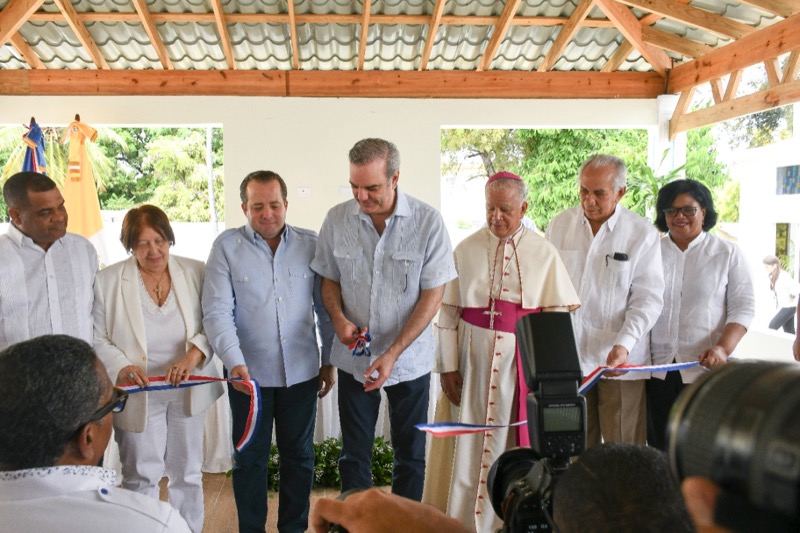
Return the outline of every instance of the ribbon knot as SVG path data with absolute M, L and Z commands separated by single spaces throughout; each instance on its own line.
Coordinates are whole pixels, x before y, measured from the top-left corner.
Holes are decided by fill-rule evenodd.
M 370 344 L 372 337 L 367 328 L 364 328 L 364 331 L 357 334 L 353 343 L 348 346 L 351 351 L 353 356 L 365 356 L 370 357 L 371 355 Z

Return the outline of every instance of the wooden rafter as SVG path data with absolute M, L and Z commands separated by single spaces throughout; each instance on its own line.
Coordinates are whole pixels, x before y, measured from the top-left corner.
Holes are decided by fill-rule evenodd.
M 789 57 L 785 66 L 783 74 L 782 83 L 794 80 L 798 74 L 798 68 L 800 65 L 798 59 L 800 59 L 800 49 L 792 51 Z
M 751 34 L 701 57 L 677 66 L 670 73 L 668 92 L 679 93 L 689 87 L 698 85 L 766 60 L 800 48 L 800 13 Z
M 641 54 L 644 58 L 653 68 L 658 73 L 665 78 L 667 69 L 671 68 L 672 63 L 669 57 L 663 50 L 653 47 L 644 41 L 642 37 L 642 26 L 630 10 L 626 7 L 618 3 L 614 0 L 597 0 L 598 5 L 623 35 Z
M 363 10 L 361 22 L 361 26 L 357 70 L 363 70 L 366 50 L 370 20 L 371 4 L 371 0 L 363 0 Z
M 19 29 L 41 6 L 45 0 L 10 0 L 0 13 L 0 46 L 4 46 Z
M 537 70 L 541 72 L 549 71 L 558 60 L 566 47 L 572 39 L 591 9 L 595 5 L 595 0 L 581 0 L 573 12 L 569 20 L 560 30 L 557 37 L 550 48 L 547 54 L 540 64 Z
M 712 97 L 716 105 L 722 102 L 724 97 L 724 90 L 721 79 L 710 80 L 710 84 L 712 92 Z
M 233 53 L 227 26 L 226 16 L 222 8 L 221 0 L 211 0 L 211 2 L 214 18 L 218 33 L 220 43 L 229 69 L 234 70 L 237 68 Z
M 728 81 L 723 99 L 723 101 L 729 101 L 735 98 L 738 90 L 739 85 L 741 81 L 743 72 L 742 70 L 738 70 L 731 73 L 728 79 Z
M 488 70 L 500 45 L 506 34 L 516 13 L 518 7 L 521 0 L 507 0 L 504 7 L 499 20 L 489 41 L 477 69 L 479 71 Z
M 418 71 L 426 71 L 432 49 L 441 21 L 446 1 L 447 0 L 436 0 L 433 12 L 429 22 L 428 32 L 424 48 L 421 55 L 420 65 Z
M 654 98 L 663 93 L 663 79 L 654 72 L 618 72 L 614 73 L 580 72 L 456 71 L 280 71 L 216 70 L 134 71 L 118 70 L 101 72 L 93 70 L 57 71 L 53 70 L 0 70 L 0 95 L 206 95 L 350 97 L 447 98 Z
M 85 49 L 98 69 L 105 70 L 109 70 L 110 68 L 85 26 L 78 20 L 76 11 L 70 0 L 54 0 L 54 2 L 64 17 L 77 38 Z
M 290 34 L 292 53 L 292 63 L 295 70 L 299 70 L 299 48 L 296 23 L 296 20 L 294 8 L 294 0 L 287 0 L 287 7 L 288 13 Z
M 671 51 L 690 58 L 694 58 L 699 57 L 713 50 L 713 48 L 704 44 L 672 34 L 647 26 L 642 26 L 642 37 L 645 42 L 662 49 Z
M 10 39 L 11 43 L 20 54 L 29 66 L 34 69 L 45 69 L 45 66 L 33 50 L 19 34 L 14 34 Z
M 800 12 L 800 4 L 795 0 L 739 0 L 741 3 L 746 4 L 783 17 L 788 17 Z
M 771 109 L 800 101 L 800 80 L 795 80 L 784 84 L 703 109 L 686 114 L 680 117 L 674 125 L 670 124 L 671 135 L 684 131 L 701 127 L 738 117 Z
M 781 77 L 779 73 L 781 69 L 777 58 L 773 58 L 764 60 L 765 71 L 766 69 L 767 77 L 768 81 L 771 87 L 775 87 L 781 83 Z
M 611 72 L 616 71 L 629 55 L 633 52 L 634 48 L 632 44 L 629 41 L 625 40 L 619 46 L 601 69 L 601 72 Z
M 156 52 L 162 65 L 165 70 L 173 70 L 174 68 L 172 64 L 163 42 L 153 20 L 152 16 L 146 4 L 145 0 L 132 0 L 133 5 L 148 36 L 152 45 Z
M 721 36 L 729 38 L 740 38 L 757 30 L 752 27 L 713 13 L 680 3 L 667 0 L 618 0 L 630 6 L 639 8 L 688 25 L 701 28 Z
M 685 91 L 680 95 L 674 111 L 670 121 L 669 134 L 671 139 L 674 139 L 676 133 L 673 129 L 675 125 L 677 125 L 679 118 L 684 115 L 690 104 L 694 96 L 696 89 L 694 86 Z

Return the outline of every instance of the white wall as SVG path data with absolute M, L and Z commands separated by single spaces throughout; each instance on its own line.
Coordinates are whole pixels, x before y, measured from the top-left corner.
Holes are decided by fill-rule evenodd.
M 238 184 L 248 172 L 258 169 L 269 169 L 280 173 L 289 185 L 289 223 L 317 230 L 330 206 L 349 198 L 347 152 L 357 140 L 369 136 L 384 137 L 398 144 L 402 159 L 400 185 L 405 191 L 435 206 L 440 207 L 440 128 L 444 126 L 497 127 L 584 127 L 655 128 L 657 123 L 657 100 L 462 100 L 211 97 L 26 97 L 0 96 L 0 123 L 27 123 L 32 115 L 42 124 L 67 124 L 77 113 L 89 125 L 127 126 L 142 125 L 217 125 L 223 128 L 224 139 L 226 227 L 242 225 L 244 218 L 239 207 Z M 298 198 L 298 187 L 309 187 L 312 193 L 306 198 Z

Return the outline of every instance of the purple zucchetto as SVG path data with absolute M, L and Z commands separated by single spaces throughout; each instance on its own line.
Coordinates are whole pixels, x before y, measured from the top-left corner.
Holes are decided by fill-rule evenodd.
M 518 181 L 522 181 L 520 177 L 517 175 L 507 171 L 501 171 L 491 176 L 487 181 L 487 185 L 497 180 L 502 179 L 509 179 Z

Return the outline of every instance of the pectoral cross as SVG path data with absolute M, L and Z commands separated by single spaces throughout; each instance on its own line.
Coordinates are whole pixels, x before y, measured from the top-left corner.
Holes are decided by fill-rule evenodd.
M 482 312 L 484 313 L 482 314 L 489 315 L 490 319 L 489 325 L 492 330 L 494 329 L 494 320 L 496 316 L 502 315 L 502 312 L 495 311 L 495 302 L 496 302 L 495 298 L 491 298 L 490 310 Z

